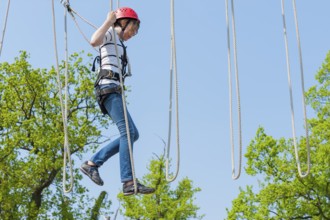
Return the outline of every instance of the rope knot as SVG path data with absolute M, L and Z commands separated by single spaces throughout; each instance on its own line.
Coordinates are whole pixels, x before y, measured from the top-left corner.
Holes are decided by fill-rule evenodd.
M 72 12 L 72 10 L 68 1 L 66 0 L 61 0 L 62 1 L 60 1 L 62 5 L 63 3 L 63 6 L 67 8 L 68 12 Z

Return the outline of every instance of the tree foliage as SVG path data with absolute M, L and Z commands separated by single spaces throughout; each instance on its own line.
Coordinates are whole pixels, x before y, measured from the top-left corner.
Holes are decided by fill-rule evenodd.
M 57 75 L 55 69 L 33 69 L 28 62 L 29 55 L 22 51 L 12 64 L 5 62 L 0 64 L 0 219 L 86 219 L 90 215 L 92 203 L 86 194 L 87 189 L 79 184 L 81 176 L 74 168 L 74 189 L 72 193 L 64 195 L 62 189 L 63 146 L 64 136 L 62 118 L 59 97 L 59 89 L 56 78 Z M 89 61 L 87 65 L 83 63 L 82 54 L 74 53 L 69 59 L 68 67 L 69 81 L 68 130 L 71 154 L 79 158 L 87 150 L 94 149 L 103 139 L 99 129 L 106 126 L 104 119 L 95 105 L 93 90 L 94 73 L 90 72 L 91 55 L 87 55 Z M 63 80 L 64 61 L 59 68 L 62 74 L 62 83 Z M 108 201 L 107 206 L 111 205 Z
M 277 140 L 267 134 L 263 128 L 259 128 L 255 137 L 248 147 L 246 155 L 247 161 L 246 173 L 253 176 L 263 177 L 260 181 L 260 190 L 256 193 L 251 186 L 247 186 L 246 189 L 240 189 L 240 193 L 236 199 L 232 201 L 232 208 L 228 212 L 228 219 L 291 219 L 330 219 L 330 113 L 330 51 L 325 61 L 315 77 L 319 84 L 310 88 L 306 95 L 308 102 L 316 113 L 316 117 L 309 120 L 310 141 L 311 151 L 311 173 L 305 178 L 300 178 L 297 173 L 296 162 L 292 140 L 286 140 L 283 138 Z M 306 168 L 306 139 L 302 136 L 299 140 L 299 154 L 303 172 Z
M 172 190 L 170 185 L 165 178 L 165 163 L 164 154 L 156 159 L 152 159 L 148 168 L 149 174 L 144 176 L 141 182 L 156 189 L 155 193 L 148 195 L 141 195 L 139 194 L 135 196 L 125 197 L 121 192 L 118 196 L 119 199 L 123 208 L 121 211 L 127 218 L 139 220 L 145 219 L 152 220 L 165 220 L 169 219 L 178 220 L 191 219 L 189 218 L 202 219 L 204 216 L 199 216 L 197 212 L 199 208 L 195 203 L 195 194 L 202 189 L 193 187 L 192 181 L 187 178 L 185 178 L 178 182 L 176 189 Z
M 95 203 L 95 204 L 92 209 L 91 214 L 91 220 L 97 220 L 99 218 L 100 210 L 105 199 L 107 195 L 106 191 L 102 191 L 99 196 Z

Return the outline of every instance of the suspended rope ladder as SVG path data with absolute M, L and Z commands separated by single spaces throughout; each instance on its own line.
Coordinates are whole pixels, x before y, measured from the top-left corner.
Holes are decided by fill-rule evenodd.
M 5 34 L 7 23 L 9 11 L 10 5 L 10 0 L 8 0 L 7 6 L 6 13 L 4 20 L 4 25 L 1 38 L 0 45 L 0 56 L 1 58 L 1 54 L 4 40 Z
M 231 13 L 232 29 L 234 52 L 233 56 L 234 56 L 235 77 L 236 85 L 237 110 L 238 124 L 238 132 L 239 154 L 239 161 L 237 175 L 235 168 L 235 152 L 234 154 L 235 146 L 234 142 L 233 115 L 233 111 L 232 104 L 233 100 L 232 93 L 232 71 L 231 64 L 232 66 L 231 55 L 231 51 L 230 32 L 229 17 L 228 0 L 225 0 L 226 12 L 227 34 L 228 58 L 228 67 L 229 89 L 229 95 L 230 117 L 230 124 L 231 150 L 232 172 L 232 178 L 235 180 L 239 178 L 241 173 L 242 155 L 242 142 L 241 119 L 241 113 L 240 98 L 239 81 L 238 70 L 237 57 L 236 34 L 235 20 L 234 9 L 234 2 L 235 1 L 231 0 Z
M 175 38 L 174 17 L 174 0 L 171 0 L 171 53 L 170 76 L 170 88 L 169 111 L 169 118 L 168 139 L 166 151 L 166 179 L 169 183 L 170 182 L 174 181 L 177 177 L 179 172 L 180 160 L 180 152 L 179 129 L 179 112 L 178 89 L 178 78 L 177 73 L 176 50 Z M 170 149 L 171 139 L 172 117 L 172 101 L 173 97 L 172 93 L 173 89 L 173 76 L 174 74 L 175 86 L 175 98 L 176 110 L 175 108 L 176 114 L 176 144 L 177 156 L 176 169 L 175 174 L 171 177 L 170 177 L 169 173 Z
M 295 0 L 293 0 L 294 17 L 295 21 L 296 35 L 298 46 L 299 55 L 300 69 L 301 82 L 302 96 L 303 105 L 304 121 L 306 139 L 307 159 L 307 171 L 304 173 L 302 173 L 301 168 L 299 157 L 298 148 L 296 138 L 295 121 L 294 110 L 293 97 L 290 66 L 289 54 L 286 23 L 285 14 L 284 0 L 281 0 L 282 10 L 283 25 L 286 55 L 287 70 L 288 78 L 289 90 L 290 96 L 291 118 L 292 130 L 295 155 L 299 176 L 303 178 L 309 174 L 310 170 L 310 150 L 308 130 L 307 117 L 305 100 L 304 77 L 303 67 L 302 54 L 300 38 L 297 15 L 296 4 Z
M 58 83 L 59 95 L 61 110 L 63 123 L 64 137 L 64 147 L 63 152 L 64 150 L 63 169 L 63 191 L 66 193 L 71 192 L 73 188 L 73 172 L 71 156 L 68 134 L 68 120 L 67 122 L 68 114 L 68 55 L 67 32 L 67 10 L 64 11 L 65 29 L 65 60 L 66 58 L 65 65 L 65 83 L 64 87 L 65 93 L 65 99 L 63 104 L 62 91 L 62 85 L 60 72 L 59 67 L 58 53 L 57 49 L 56 28 L 55 19 L 54 0 L 52 0 L 53 29 L 54 37 L 54 44 L 56 61 L 57 83 Z M 68 189 L 66 189 L 66 182 L 67 182 L 66 178 L 67 174 L 66 173 L 67 163 L 68 163 L 70 174 L 70 185 Z M 67 5 L 70 2 L 67 0 Z

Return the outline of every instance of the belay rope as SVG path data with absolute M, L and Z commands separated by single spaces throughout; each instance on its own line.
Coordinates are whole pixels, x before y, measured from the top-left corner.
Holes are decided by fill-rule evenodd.
M 122 102 L 123 106 L 125 123 L 127 136 L 129 150 L 130 156 L 130 160 L 131 164 L 133 181 L 134 187 L 134 193 L 136 194 L 138 193 L 137 186 L 137 182 L 135 172 L 134 162 L 132 146 L 131 141 L 130 132 L 129 127 L 127 114 L 126 101 L 124 89 L 122 74 L 122 71 L 119 71 L 120 79 L 120 85 L 122 93 Z M 117 63 L 118 68 L 120 65 L 118 50 L 117 43 L 117 38 L 115 28 L 113 24 L 112 29 L 113 27 L 114 44 L 116 53 Z M 110 1 L 110 11 L 112 11 L 112 1 Z M 117 1 L 117 5 L 119 8 L 119 1 Z
M 178 91 L 177 65 L 176 58 L 175 32 L 174 25 L 174 0 L 171 0 L 171 54 L 170 75 L 170 90 L 169 111 L 169 119 L 168 140 L 166 152 L 166 179 L 169 183 L 170 182 L 174 181 L 178 175 L 179 171 L 180 161 L 180 152 L 179 131 L 179 122 Z M 175 173 L 171 178 L 169 175 L 169 161 L 171 137 L 172 113 L 172 102 L 173 78 L 173 74 L 174 72 L 175 86 L 175 90 L 176 94 L 175 98 L 176 104 L 176 134 L 177 154 L 177 158 L 176 169 Z
M 239 178 L 240 176 L 241 171 L 242 151 L 242 139 L 241 122 L 241 118 L 240 95 L 239 85 L 238 68 L 237 59 L 236 36 L 235 19 L 234 12 L 234 4 L 233 0 L 231 0 L 232 30 L 233 34 L 234 54 L 234 61 L 236 81 L 236 88 L 238 119 L 238 133 L 239 141 L 239 164 L 237 174 L 235 174 L 235 170 L 234 147 L 235 149 L 234 142 L 233 119 L 232 112 L 233 112 L 232 107 L 232 76 L 231 61 L 230 38 L 229 16 L 228 13 L 228 0 L 225 0 L 226 10 L 227 35 L 228 51 L 228 71 L 229 85 L 230 117 L 230 128 L 231 146 L 231 150 L 232 172 L 232 178 L 235 180 Z
M 59 94 L 60 103 L 63 123 L 64 137 L 64 147 L 63 152 L 64 156 L 63 163 L 63 191 L 66 193 L 72 191 L 73 187 L 73 170 L 72 165 L 71 154 L 69 145 L 67 117 L 68 118 L 67 114 L 68 112 L 68 58 L 67 31 L 67 10 L 65 10 L 64 18 L 65 22 L 65 55 L 66 59 L 65 66 L 65 98 L 64 103 L 63 105 L 62 92 L 62 85 L 60 77 L 59 66 L 56 38 L 55 12 L 54 11 L 54 0 L 52 0 L 52 8 L 53 22 L 54 42 L 56 62 L 57 79 Z M 66 173 L 67 159 L 68 159 L 70 174 L 70 186 L 67 190 L 66 188 Z
M 296 138 L 295 123 L 294 112 L 293 99 L 292 88 L 290 68 L 289 54 L 288 43 L 286 28 L 285 14 L 284 5 L 284 0 L 281 0 L 282 6 L 282 11 L 283 25 L 284 35 L 286 54 L 286 58 L 288 78 L 290 98 L 291 114 L 291 120 L 293 137 L 293 141 L 294 145 L 295 155 L 298 171 L 300 177 L 305 177 L 309 174 L 310 170 L 310 150 L 307 119 L 305 99 L 304 79 L 303 68 L 302 55 L 298 23 L 295 0 L 293 0 L 294 16 L 295 20 L 296 34 L 299 52 L 300 71 L 301 75 L 301 79 L 302 97 L 303 103 L 304 121 L 306 138 L 307 160 L 307 171 L 303 174 L 301 171 L 300 161 L 299 159 L 298 148 Z

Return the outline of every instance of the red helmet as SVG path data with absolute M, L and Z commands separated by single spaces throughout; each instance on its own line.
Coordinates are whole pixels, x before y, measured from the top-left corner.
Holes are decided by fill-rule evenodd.
M 137 14 L 132 8 L 126 7 L 121 7 L 116 10 L 116 17 L 117 19 L 124 18 L 130 18 L 138 20 L 140 23 L 140 21 Z

